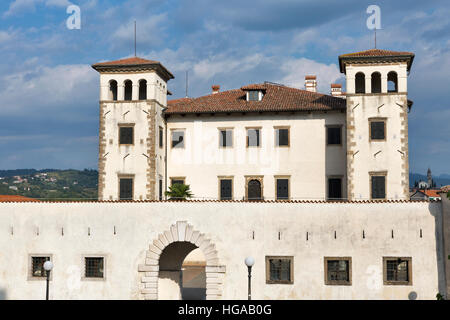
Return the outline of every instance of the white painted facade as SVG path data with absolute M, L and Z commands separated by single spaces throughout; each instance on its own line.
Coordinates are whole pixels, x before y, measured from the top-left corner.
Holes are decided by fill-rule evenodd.
M 0 292 L 4 299 L 43 299 L 45 292 L 45 280 L 29 280 L 29 256 L 35 254 L 49 254 L 54 264 L 50 286 L 50 299 L 150 299 L 176 296 L 177 282 L 159 274 L 160 258 L 170 242 L 186 244 L 192 241 L 203 251 L 206 258 L 207 299 L 247 299 L 247 269 L 243 260 L 250 255 L 254 257 L 252 289 L 254 299 L 435 299 L 436 293 L 445 291 L 444 253 L 442 234 L 442 202 L 326 203 L 178 202 L 114 203 L 0 203 Z M 384 285 L 382 260 L 386 257 L 410 257 L 412 262 L 412 285 Z M 352 273 L 351 286 L 324 285 L 324 257 L 352 257 Z M 293 284 L 266 284 L 265 256 L 293 256 Z M 105 256 L 105 280 L 83 280 L 83 258 L 87 255 Z

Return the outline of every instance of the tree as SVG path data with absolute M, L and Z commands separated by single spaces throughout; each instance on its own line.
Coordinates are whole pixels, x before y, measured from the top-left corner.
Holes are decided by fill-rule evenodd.
M 169 187 L 169 191 L 165 191 L 165 195 L 170 197 L 169 200 L 187 200 L 185 199 L 190 198 L 194 197 L 190 189 L 190 186 L 188 185 L 177 183 Z

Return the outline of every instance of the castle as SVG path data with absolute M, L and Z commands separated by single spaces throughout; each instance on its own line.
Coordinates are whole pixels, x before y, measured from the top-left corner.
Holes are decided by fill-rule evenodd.
M 268 82 L 244 85 L 239 89 L 220 91 L 220 86 L 214 84 L 211 95 L 167 101 L 167 82 L 174 77 L 161 63 L 136 57 L 92 65 L 100 74 L 99 201 L 36 202 L 18 201 L 0 204 L 0 299 L 42 299 L 45 279 L 44 262 L 50 259 L 54 265 L 50 281 L 50 297 L 56 299 L 247 299 L 247 266 L 243 263 L 246 257 L 253 256 L 252 283 L 253 299 L 435 299 L 437 293 L 448 297 L 450 286 L 450 200 L 443 196 L 441 201 L 410 201 L 408 184 L 408 117 L 412 104 L 407 95 L 407 78 L 414 59 L 413 53 L 372 49 L 339 56 L 339 65 L 346 78 L 346 93 L 338 83 L 331 85 L 331 95 L 318 93 L 316 76 L 305 76 L 305 90 Z M 189 185 L 195 197 L 190 201 L 170 201 L 164 196 L 168 187 L 177 183 Z

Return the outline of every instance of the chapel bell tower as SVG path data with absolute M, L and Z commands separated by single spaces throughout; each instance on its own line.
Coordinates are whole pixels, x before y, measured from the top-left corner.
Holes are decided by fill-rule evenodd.
M 407 99 L 407 79 L 414 57 L 413 53 L 374 49 L 356 53 L 346 54 L 339 56 L 340 69 L 346 76 L 347 100 L 347 158 L 348 196 L 349 200 L 379 200 L 392 199 L 405 200 L 409 199 L 408 130 L 408 114 L 413 103 Z
M 99 158 L 98 169 L 99 173 L 98 192 L 99 200 L 152 200 L 161 199 L 165 187 L 164 183 L 165 161 L 165 124 L 162 114 L 167 105 L 167 82 L 175 77 L 159 62 L 134 57 L 126 59 L 94 64 L 93 68 L 100 73 L 100 116 L 99 139 Z

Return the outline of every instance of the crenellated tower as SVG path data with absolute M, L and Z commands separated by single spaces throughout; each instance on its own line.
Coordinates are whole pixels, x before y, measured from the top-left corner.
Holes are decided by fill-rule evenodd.
M 349 200 L 368 199 L 378 200 L 387 199 L 409 199 L 408 129 L 408 114 L 412 105 L 407 96 L 407 79 L 414 57 L 413 53 L 374 49 L 361 52 L 348 54 L 339 56 L 340 70 L 346 75 L 347 119 L 347 180 L 348 196 Z
M 152 200 L 161 198 L 165 187 L 165 123 L 162 114 L 167 105 L 167 81 L 175 77 L 159 62 L 134 57 L 126 59 L 94 64 L 93 68 L 100 73 L 100 115 L 99 138 L 99 159 L 98 168 L 99 172 L 98 193 L 99 200 Z

